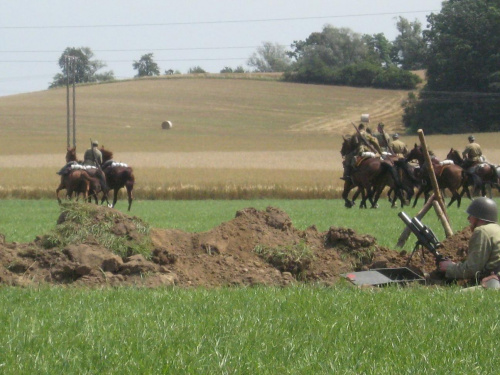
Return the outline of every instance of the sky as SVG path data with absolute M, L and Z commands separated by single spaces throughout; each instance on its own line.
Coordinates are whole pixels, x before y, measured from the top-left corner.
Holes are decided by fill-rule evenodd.
M 418 19 L 427 29 L 426 17 L 431 13 L 440 13 L 442 0 L 256 0 L 71 0 L 0 0 L 0 96 L 4 96 L 46 90 L 56 74 L 61 72 L 58 61 L 66 47 L 88 47 L 94 52 L 94 57 L 107 65 L 98 72 L 113 71 L 116 79 L 130 79 L 138 73 L 131 65 L 147 53 L 153 53 L 153 59 L 159 65 L 161 74 L 170 69 L 186 74 L 190 68 L 198 66 L 211 73 L 217 73 L 225 67 L 251 69 L 247 64 L 248 58 L 265 42 L 277 43 L 288 48 L 295 40 L 305 40 L 312 32 L 321 32 L 324 26 L 347 27 L 360 34 L 374 34 L 382 32 L 392 42 L 398 34 L 396 26 L 399 15 L 411 21 Z

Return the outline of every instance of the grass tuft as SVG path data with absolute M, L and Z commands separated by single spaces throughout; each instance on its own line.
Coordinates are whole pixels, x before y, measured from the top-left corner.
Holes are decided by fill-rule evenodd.
M 269 247 L 261 245 L 257 245 L 254 249 L 254 252 L 282 272 L 289 272 L 297 276 L 299 276 L 304 271 L 308 269 L 311 263 L 314 258 L 314 254 L 311 248 L 305 243 L 302 241 L 296 244 L 274 247 Z
M 69 202 L 61 204 L 61 213 L 58 224 L 55 229 L 42 237 L 42 245 L 46 248 L 51 248 L 56 247 L 61 249 L 71 244 L 78 244 L 88 242 L 96 243 L 108 249 L 114 253 L 122 257 L 126 257 L 137 254 L 141 254 L 149 259 L 151 255 L 151 248 L 152 244 L 149 235 L 150 226 L 137 217 L 128 217 L 117 211 L 100 208 L 98 206 L 87 204 Z M 116 230 L 116 223 L 124 223 L 127 230 L 126 236 Z M 131 235 L 132 231 L 141 235 L 139 236 Z

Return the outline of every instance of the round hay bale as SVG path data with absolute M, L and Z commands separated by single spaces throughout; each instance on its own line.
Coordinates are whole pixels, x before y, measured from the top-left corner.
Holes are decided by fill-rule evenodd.
M 170 121 L 164 121 L 161 126 L 162 126 L 162 129 L 167 130 L 171 129 L 173 126 L 172 122 Z
M 368 114 L 362 114 L 361 117 L 361 122 L 365 123 L 369 123 L 370 121 L 370 117 L 369 119 L 370 115 Z

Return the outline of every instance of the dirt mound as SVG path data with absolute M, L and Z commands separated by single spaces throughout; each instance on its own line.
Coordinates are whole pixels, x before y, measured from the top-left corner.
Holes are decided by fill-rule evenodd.
M 373 236 L 358 234 L 350 228 L 332 227 L 327 232 L 320 232 L 313 226 L 303 230 L 296 229 L 286 213 L 270 206 L 264 211 L 248 208 L 238 211 L 233 219 L 207 232 L 189 233 L 173 229 L 148 229 L 146 224 L 112 209 L 91 205 L 70 204 L 60 217 L 55 232 L 39 237 L 32 243 L 8 243 L 0 236 L 0 283 L 12 285 L 24 285 L 47 283 L 95 286 L 108 285 L 137 285 L 154 287 L 164 285 L 216 287 L 223 286 L 271 285 L 282 286 L 294 283 L 315 283 L 330 285 L 336 282 L 343 273 L 368 269 L 401 267 L 406 265 L 408 254 L 379 246 Z M 442 253 L 456 260 L 461 260 L 465 254 L 470 232 L 464 231 L 444 242 Z M 421 274 L 430 273 L 435 269 L 434 259 L 426 253 L 413 255 L 410 268 Z M 441 276 L 433 274 L 437 282 Z M 86 215 L 80 214 L 83 206 Z M 95 228 L 94 233 L 87 228 Z

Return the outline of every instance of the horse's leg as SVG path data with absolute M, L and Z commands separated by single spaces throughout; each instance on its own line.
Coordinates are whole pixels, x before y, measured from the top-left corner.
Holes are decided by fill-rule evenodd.
M 346 208 L 351 208 L 353 205 L 351 201 L 348 198 L 349 191 L 351 190 L 353 186 L 352 182 L 351 183 L 350 179 L 344 181 L 344 187 L 342 195 L 342 197 L 344 200 L 345 204 L 344 204 Z
M 415 194 L 415 199 L 412 207 L 414 208 L 415 207 L 420 196 L 424 190 L 423 186 L 421 186 L 417 192 L 416 196 Z
M 64 184 L 60 184 L 56 190 L 56 198 L 59 204 L 61 204 L 62 203 L 60 198 L 59 197 L 59 193 L 60 191 L 65 189 L 66 188 L 62 185 Z
M 114 208 L 116 204 L 118 195 L 119 188 L 115 188 L 114 190 L 114 194 L 112 207 Z
M 128 207 L 128 211 L 130 211 L 132 205 L 133 199 L 133 182 L 128 181 L 126 184 L 127 193 L 128 197 L 128 203 L 129 203 Z

